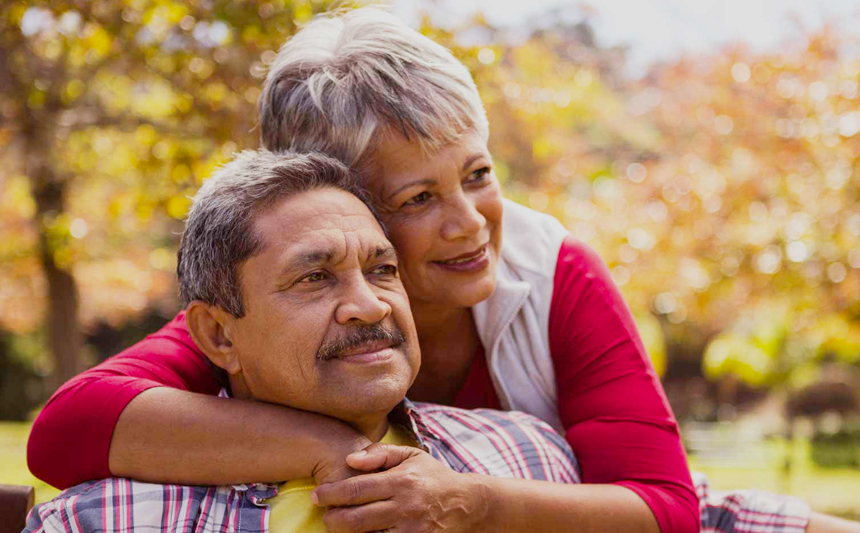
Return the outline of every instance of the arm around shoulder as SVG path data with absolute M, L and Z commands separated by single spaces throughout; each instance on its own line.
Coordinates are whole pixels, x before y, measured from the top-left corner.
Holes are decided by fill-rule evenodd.
M 558 259 L 549 324 L 550 348 L 556 375 L 559 415 L 566 431 L 565 437 L 573 448 L 582 467 L 584 483 L 616 484 L 642 499 L 653 512 L 663 533 L 698 530 L 698 502 L 692 483 L 676 420 L 636 328 L 635 322 L 606 266 L 593 250 L 569 237 L 562 246 Z
M 162 329 L 118 355 L 70 380 L 55 393 L 35 422 L 28 445 L 28 464 L 34 475 L 61 489 L 92 479 L 119 476 L 135 477 L 143 480 L 204 485 L 231 483 L 276 481 L 315 474 L 339 479 L 350 473 L 343 460 L 346 454 L 367 445 L 366 440 L 345 424 L 326 417 L 266 404 L 216 398 L 221 386 L 211 366 L 192 341 L 185 326 L 183 313 Z

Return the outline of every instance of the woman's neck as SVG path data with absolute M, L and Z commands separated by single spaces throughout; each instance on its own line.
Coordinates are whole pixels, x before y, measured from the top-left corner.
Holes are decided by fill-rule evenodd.
M 426 342 L 432 345 L 436 344 L 439 339 L 451 338 L 451 332 L 455 331 L 472 322 L 471 310 L 467 308 L 455 308 L 426 305 L 415 302 L 411 307 L 419 338 L 422 348 Z
M 432 309 L 418 305 L 413 307 L 422 356 L 421 370 L 408 395 L 413 400 L 424 401 L 452 405 L 466 380 L 474 355 L 481 344 L 470 309 Z

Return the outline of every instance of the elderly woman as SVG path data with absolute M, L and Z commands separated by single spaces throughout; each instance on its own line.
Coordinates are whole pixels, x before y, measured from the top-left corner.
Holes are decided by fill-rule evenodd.
M 492 525 L 505 530 L 691 532 L 699 530 L 700 510 L 706 525 L 724 530 L 803 531 L 809 509 L 793 500 L 754 493 L 735 493 L 732 507 L 700 505 L 687 468 L 676 422 L 626 307 L 601 261 L 551 218 L 502 199 L 487 146 L 488 122 L 469 72 L 445 49 L 378 9 L 365 8 L 311 22 L 283 47 L 268 77 L 260 105 L 263 144 L 271 150 L 322 151 L 358 168 L 399 253 L 400 271 L 418 327 L 423 364 L 409 398 L 469 408 L 486 407 L 527 411 L 554 425 L 572 445 L 588 485 L 570 486 L 447 472 L 428 467 L 426 454 L 381 447 L 349 456 L 369 444 L 350 427 L 323 417 L 263 404 L 215 398 L 220 385 L 188 334 L 183 313 L 145 340 L 67 383 L 55 394 L 34 425 L 29 446 L 29 466 L 37 476 L 59 487 L 109 475 L 202 485 L 281 480 L 314 475 L 323 484 L 315 494 L 320 505 L 332 506 L 325 520 L 332 531 L 402 530 L 407 531 L 477 531 Z M 375 472 L 356 476 L 356 469 Z

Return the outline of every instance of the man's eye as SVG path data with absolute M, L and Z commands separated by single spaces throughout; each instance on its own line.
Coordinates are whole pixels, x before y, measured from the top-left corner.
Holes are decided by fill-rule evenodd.
M 298 280 L 296 283 L 311 283 L 323 281 L 327 278 L 324 272 L 314 272 Z
M 373 273 L 383 275 L 392 276 L 396 276 L 398 271 L 397 266 L 393 265 L 381 265 L 374 268 Z
M 419 205 L 425 203 L 430 197 L 430 193 L 425 191 L 415 196 L 404 202 L 403 206 L 410 206 Z

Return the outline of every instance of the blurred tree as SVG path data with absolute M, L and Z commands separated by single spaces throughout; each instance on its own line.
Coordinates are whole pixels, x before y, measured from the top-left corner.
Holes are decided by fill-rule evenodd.
M 753 384 L 808 383 L 826 353 L 855 366 L 860 358 L 860 215 L 858 161 L 860 154 L 860 62 L 848 52 L 857 43 L 829 28 L 807 38 L 803 46 L 765 54 L 737 48 L 657 66 L 639 80 L 624 71 L 624 49 L 601 48 L 582 13 L 564 9 L 510 30 L 495 29 L 479 17 L 451 30 L 436 27 L 425 17 L 421 30 L 450 48 L 473 72 L 491 121 L 490 147 L 508 197 L 553 214 L 602 255 L 637 316 L 657 366 L 671 366 L 673 357 L 706 357 L 705 371 L 716 378 L 731 372 Z M 152 307 L 175 311 L 173 266 L 176 238 L 191 195 L 216 165 L 238 148 L 256 145 L 255 104 L 267 65 L 297 24 L 332 6 L 326 1 L 229 2 L 225 0 L 11 1 L 0 4 L 0 279 L 0 325 L 16 334 L 37 331 L 46 316 L 59 381 L 79 367 L 79 324 L 116 323 Z
M 597 247 L 638 316 L 652 313 L 661 319 L 670 346 L 709 346 L 706 373 L 714 378 L 732 372 L 751 385 L 768 386 L 795 380 L 821 359 L 809 346 L 812 339 L 856 364 L 860 354 L 855 332 L 860 316 L 860 176 L 857 165 L 860 154 L 860 61 L 849 51 L 858 44 L 830 27 L 806 38 L 805 45 L 763 55 L 738 48 L 654 67 L 642 80 L 623 75 L 623 54 L 595 46 L 581 22 L 567 22 L 560 14 L 517 41 L 497 32 L 473 65 L 491 120 L 491 147 L 512 198 L 560 217 L 575 236 Z M 675 350 L 702 359 L 703 351 Z M 805 367 L 789 377 L 785 367 Z
M 806 315 L 796 327 L 801 328 L 824 312 L 834 311 L 856 317 L 860 284 L 860 211 L 857 203 L 860 178 L 856 170 L 860 151 L 857 88 L 860 61 L 840 51 L 851 43 L 827 30 L 810 37 L 805 48 L 758 56 L 740 48 L 718 56 L 684 61 L 655 70 L 647 82 L 660 93 L 663 103 L 648 113 L 663 135 L 659 157 L 648 164 L 647 180 L 640 187 L 669 208 L 662 224 L 652 224 L 672 256 L 695 258 L 697 264 L 681 265 L 682 286 L 672 291 L 686 313 L 721 330 L 733 322 L 741 309 L 752 309 L 764 298 L 783 298 L 790 294 L 791 312 Z M 667 251 L 655 246 L 655 254 Z
M 141 309 L 152 299 L 170 298 L 173 238 L 189 204 L 188 198 L 214 166 L 239 147 L 255 145 L 255 106 L 262 77 L 277 48 L 299 23 L 328 8 L 326 1 L 288 1 L 258 2 L 141 0 L 32 2 L 21 0 L 0 4 L 0 159 L 3 163 L 0 209 L 3 213 L 2 281 L 11 285 L 0 296 L 5 325 L 18 331 L 32 329 L 40 320 L 39 305 L 46 302 L 48 342 L 53 356 L 57 384 L 80 369 L 80 310 L 90 318 Z M 79 302 L 78 281 L 86 287 Z M 152 275 L 151 268 L 165 276 Z
M 827 29 L 809 37 L 806 46 L 771 54 L 754 54 L 740 47 L 715 56 L 687 60 L 655 69 L 642 85 L 660 95 L 662 103 L 645 114 L 659 129 L 663 140 L 658 157 L 647 162 L 647 178 L 639 186 L 638 202 L 657 202 L 660 219 L 646 230 L 655 236 L 655 246 L 637 259 L 636 270 L 647 255 L 657 266 L 661 255 L 677 258 L 675 265 L 666 264 L 653 273 L 665 282 L 664 291 L 650 297 L 652 308 L 682 328 L 723 331 L 705 351 L 705 370 L 711 377 L 733 372 L 749 384 L 767 386 L 810 378 L 825 352 L 839 352 L 844 360 L 858 361 L 860 354 L 856 331 L 860 309 L 860 217 L 858 206 L 860 141 L 860 102 L 858 98 L 859 60 L 847 52 L 854 41 Z M 646 284 L 630 282 L 642 292 Z

